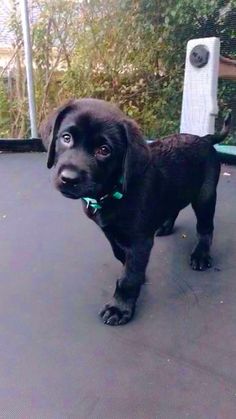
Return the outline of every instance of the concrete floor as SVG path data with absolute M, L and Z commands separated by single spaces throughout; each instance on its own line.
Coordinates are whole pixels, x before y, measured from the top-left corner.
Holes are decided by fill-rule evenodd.
M 148 269 L 148 283 L 144 286 L 134 320 L 125 326 L 115 328 L 103 325 L 97 314 L 102 305 L 109 299 L 120 271 L 120 263 L 113 258 L 109 245 L 97 227 L 82 214 L 79 202 L 65 199 L 53 189 L 45 162 L 45 154 L 0 154 L 0 268 L 0 419 L 59 419 L 63 418 L 88 419 L 236 419 L 236 192 L 236 168 L 223 166 L 219 188 L 215 235 L 213 250 L 214 268 L 202 273 L 192 271 L 188 265 L 188 256 L 195 241 L 195 219 L 190 207 L 178 217 L 175 235 L 156 240 Z

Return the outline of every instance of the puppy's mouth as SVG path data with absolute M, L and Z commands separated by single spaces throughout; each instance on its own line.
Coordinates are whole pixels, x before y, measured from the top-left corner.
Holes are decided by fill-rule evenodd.
M 85 196 L 89 196 L 89 195 L 88 191 L 83 188 L 78 188 L 80 187 L 74 188 L 67 188 L 63 186 L 65 185 L 57 185 L 56 187 L 64 197 L 72 199 L 79 199 Z
M 84 197 L 87 197 L 96 198 L 98 193 L 98 187 L 94 185 L 85 185 L 67 186 L 60 182 L 55 182 L 56 189 L 61 193 L 64 197 L 76 200 L 76 199 L 80 199 Z
M 76 200 L 76 199 L 80 199 L 82 196 L 81 194 L 81 196 L 77 194 L 67 191 L 60 190 L 61 193 L 64 197 Z

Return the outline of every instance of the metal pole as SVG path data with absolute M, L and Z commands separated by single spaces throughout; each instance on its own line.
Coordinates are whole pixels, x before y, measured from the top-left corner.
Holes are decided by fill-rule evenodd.
M 30 35 L 30 31 L 28 11 L 28 7 L 27 0 L 20 0 L 21 15 L 22 21 L 22 25 L 24 42 L 25 60 L 27 80 L 27 89 L 28 93 L 29 111 L 30 116 L 31 134 L 32 139 L 38 137 L 37 129 L 36 116 L 36 111 L 34 91 L 33 73 L 32 58 L 32 52 Z

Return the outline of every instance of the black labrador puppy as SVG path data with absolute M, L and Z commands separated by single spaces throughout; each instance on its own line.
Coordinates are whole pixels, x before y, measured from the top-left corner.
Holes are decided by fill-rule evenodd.
M 171 233 L 179 211 L 191 203 L 197 218 L 197 226 L 198 242 L 191 255 L 190 264 L 194 270 L 205 270 L 211 266 L 210 248 L 213 234 L 213 223 L 216 200 L 216 191 L 220 170 L 220 164 L 213 145 L 223 140 L 229 132 L 230 116 L 225 121 L 221 134 L 201 137 L 185 134 L 176 134 L 149 144 L 145 141 L 138 125 L 126 116 L 115 105 L 96 99 L 71 100 L 53 113 L 41 126 L 41 136 L 48 151 L 48 168 L 55 167 L 54 183 L 56 187 L 65 197 L 82 200 L 85 213 L 100 226 L 111 245 L 115 256 L 124 266 L 122 277 L 117 280 L 115 292 L 111 301 L 104 307 L 100 313 L 104 323 L 111 325 L 125 324 L 132 318 L 141 287 L 145 280 L 145 272 L 155 235 L 166 235 Z

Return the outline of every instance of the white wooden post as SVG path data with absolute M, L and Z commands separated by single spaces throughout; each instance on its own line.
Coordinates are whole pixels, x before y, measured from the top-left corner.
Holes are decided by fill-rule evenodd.
M 27 0 L 21 0 L 20 3 L 21 8 L 22 24 L 24 43 L 25 56 L 25 60 L 27 80 L 28 99 L 29 105 L 30 120 L 31 128 L 31 138 L 37 138 L 38 136 L 36 118 L 36 110 L 34 90 L 33 68 L 32 59 L 32 51 L 30 33 L 29 17 L 28 10 L 28 5 Z
M 187 51 L 186 56 L 182 108 L 180 132 L 185 133 L 202 136 L 215 133 L 215 119 L 218 113 L 217 94 L 220 54 L 220 43 L 219 38 L 211 37 L 191 40 L 187 43 Z

